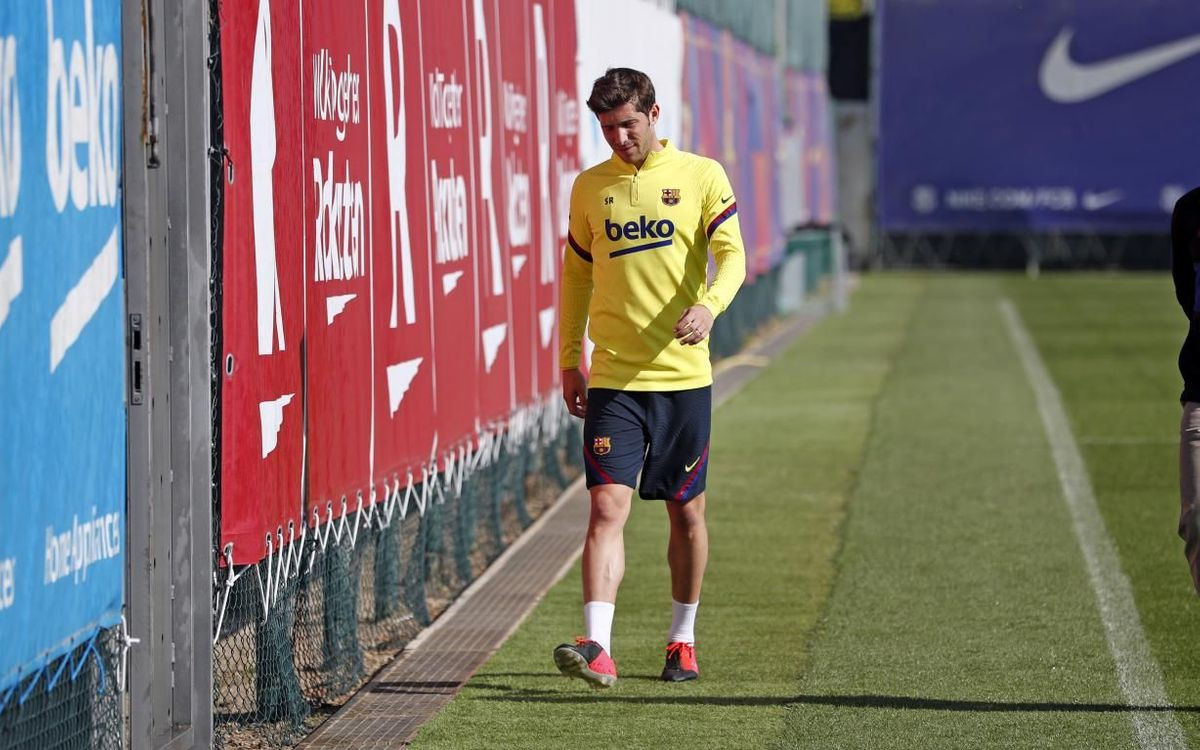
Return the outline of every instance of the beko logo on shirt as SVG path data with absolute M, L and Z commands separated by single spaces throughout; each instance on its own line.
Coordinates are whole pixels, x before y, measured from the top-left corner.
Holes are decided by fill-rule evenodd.
M 667 219 L 653 220 L 643 215 L 636 221 L 629 221 L 621 225 L 606 218 L 604 226 L 605 233 L 609 240 L 617 242 L 623 239 L 628 240 L 669 238 L 674 234 L 675 228 L 674 223 Z

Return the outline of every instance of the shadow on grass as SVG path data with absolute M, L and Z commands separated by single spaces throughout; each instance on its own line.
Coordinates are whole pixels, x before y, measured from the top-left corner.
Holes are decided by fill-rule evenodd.
M 395 694 L 436 694 L 449 695 L 454 693 L 462 683 L 455 681 L 380 681 L 368 684 L 366 691 L 372 693 Z
M 872 708 L 977 712 L 1067 712 L 1090 713 L 1168 712 L 1200 713 L 1200 706 L 1153 706 L 1112 703 L 1078 703 L 1047 701 L 995 701 L 960 699 L 944 699 L 901 696 L 869 695 L 799 695 L 785 701 L 788 705 L 823 705 L 856 708 Z
M 638 705 L 800 706 L 806 705 L 848 708 L 996 713 L 1056 712 L 1075 713 L 1156 713 L 1161 712 L 1200 713 L 1200 706 L 1131 705 L 1116 703 L 1079 703 L 1048 701 L 998 701 L 877 695 L 732 696 L 674 694 L 625 696 L 620 694 L 619 687 L 613 690 L 592 690 L 585 693 L 565 693 L 561 690 L 547 690 L 516 688 L 507 685 L 472 682 L 470 688 L 495 691 L 501 694 L 482 696 L 481 700 L 508 702 L 538 702 L 554 704 L 593 703 L 596 699 Z M 624 677 L 620 680 L 633 679 L 658 681 L 658 677 L 636 676 Z M 512 674 L 507 676 L 541 676 Z

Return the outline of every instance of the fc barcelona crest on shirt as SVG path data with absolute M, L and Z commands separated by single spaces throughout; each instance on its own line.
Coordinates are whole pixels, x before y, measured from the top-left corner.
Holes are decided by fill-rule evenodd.
M 679 203 L 680 199 L 680 189 L 662 189 L 662 203 L 668 206 L 673 206 Z
M 611 437 L 607 436 L 602 437 L 594 437 L 593 450 L 594 455 L 605 455 L 609 453 L 611 449 Z

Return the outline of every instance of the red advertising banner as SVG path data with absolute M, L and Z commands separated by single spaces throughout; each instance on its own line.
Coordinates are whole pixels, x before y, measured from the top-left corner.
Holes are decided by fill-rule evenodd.
M 684 148 L 720 161 L 723 157 L 722 151 L 724 118 L 720 115 L 725 109 L 722 105 L 725 92 L 723 75 L 726 71 L 719 47 L 720 36 L 716 27 L 683 13 L 685 40 L 684 90 L 686 94 L 683 105 L 687 108 L 684 131 Z
M 379 483 L 403 480 L 507 418 L 517 407 L 533 402 L 558 382 L 555 304 L 570 185 L 579 168 L 574 5 L 570 0 L 450 0 L 433 4 L 409 0 L 254 0 L 225 2 L 220 7 L 225 145 L 230 165 L 224 191 L 221 334 L 226 364 L 221 386 L 221 536 L 237 565 L 257 562 L 304 527 L 351 510 L 384 497 Z
M 781 179 L 801 180 L 798 175 L 781 174 L 779 167 L 781 105 L 778 93 L 783 84 L 783 73 L 776 61 L 710 24 L 684 14 L 685 48 L 684 87 L 688 105 L 687 147 L 721 162 L 740 198 L 741 226 L 747 253 L 748 282 L 770 269 L 781 257 L 784 247 L 783 229 L 780 216 Z M 731 118 L 737 113 L 736 127 Z
M 468 43 L 470 13 L 464 0 L 449 0 L 437 3 L 407 3 L 402 9 L 416 5 L 420 41 L 418 58 L 423 86 L 421 120 L 425 152 L 423 166 L 431 203 L 426 214 L 429 242 L 425 250 L 432 258 L 433 307 L 434 311 L 433 355 L 435 371 L 436 426 L 440 451 L 475 433 L 479 411 L 476 377 L 481 367 L 480 327 L 476 307 L 478 282 L 476 272 L 477 246 L 473 239 L 474 208 L 477 191 L 473 172 L 474 148 L 469 121 L 471 114 L 469 87 L 472 77 Z
M 256 562 L 307 525 L 349 510 L 383 497 L 379 483 L 405 479 L 461 447 L 557 387 L 557 300 L 571 185 L 580 169 L 581 118 L 590 118 L 577 87 L 577 9 L 574 0 L 238 0 L 220 0 L 222 99 L 227 164 L 222 215 L 221 537 L 238 565 Z M 686 127 L 682 146 L 721 160 L 739 195 L 751 273 L 767 271 L 782 250 L 780 196 L 804 193 L 807 219 L 828 222 L 834 211 L 827 95 L 819 75 L 782 73 L 775 62 L 706 23 L 684 16 Z M 775 162 L 782 143 L 804 153 L 798 173 L 781 176 Z M 781 75 L 793 132 L 779 131 Z
M 502 208 L 501 239 L 508 255 L 508 290 L 512 368 L 512 395 L 510 407 L 534 400 L 540 391 L 536 376 L 536 357 L 535 292 L 538 270 L 534 253 L 539 242 L 540 220 L 545 210 L 535 199 L 538 178 L 535 146 L 539 103 L 532 67 L 532 8 L 529 0 L 504 0 L 502 13 L 499 0 L 491 0 L 495 25 L 494 46 L 499 64 L 493 79 L 499 107 L 499 171 L 494 180 L 500 187 L 500 204 Z
M 436 430 L 434 388 L 432 264 L 430 249 L 435 239 L 427 218 L 432 214 L 424 146 L 425 88 L 419 54 L 422 44 L 413 0 L 385 0 L 369 4 L 367 92 L 371 115 L 372 242 L 374 249 L 374 305 L 375 461 L 372 475 L 376 480 L 393 482 L 430 457 Z
M 372 305 L 371 180 L 370 103 L 367 93 L 367 56 L 371 47 L 367 26 L 365 0 L 331 3 L 321 0 L 302 0 L 300 115 L 303 121 L 305 152 L 304 202 L 306 299 L 307 457 L 308 493 L 311 505 L 325 518 L 327 504 L 332 502 L 333 518 L 341 514 L 343 497 L 352 511 L 357 507 L 355 493 L 369 484 L 371 478 L 373 396 Z
M 223 203 L 221 441 L 221 544 L 233 543 L 234 564 L 256 562 L 268 552 L 264 536 L 282 531 L 286 541 L 289 521 L 299 533 L 303 458 L 304 237 L 302 203 L 295 198 L 302 192 L 301 123 L 293 107 L 299 78 L 299 9 L 295 3 L 262 1 L 223 3 L 220 9 L 225 148 L 227 152 Z
M 743 233 L 752 225 L 753 244 L 747 241 L 748 271 L 755 276 L 768 272 L 785 243 L 781 228 L 777 223 L 773 208 L 776 204 L 775 167 L 778 150 L 777 105 L 775 92 L 781 84 L 778 73 L 779 67 L 776 61 L 746 45 L 739 45 L 739 64 L 742 70 L 742 94 L 745 99 L 748 115 L 744 123 L 745 149 L 745 181 L 741 188 L 743 192 L 749 191 L 755 198 L 742 218 Z
M 540 216 L 537 255 L 537 285 L 535 299 L 537 332 L 539 387 L 542 392 L 557 389 L 560 379 L 558 360 L 559 338 L 557 323 L 557 309 L 559 290 L 559 268 L 567 239 L 571 187 L 581 168 L 579 133 L 581 112 L 577 90 L 576 55 L 576 21 L 574 1 L 560 0 L 549 4 L 535 1 L 532 6 L 535 70 L 535 82 L 538 92 L 537 142 L 538 146 L 538 202 L 543 212 Z M 542 62 L 542 30 L 547 34 L 546 64 Z M 544 97 L 540 93 L 544 84 L 550 89 L 550 97 Z
M 506 119 L 510 119 L 514 96 L 504 92 L 498 25 L 499 10 L 494 0 L 467 0 L 471 11 L 471 54 L 474 76 L 469 90 L 472 108 L 471 131 L 475 146 L 477 188 L 472 205 L 475 212 L 475 244 L 479 277 L 479 327 L 476 334 L 482 366 L 478 372 L 479 418 L 485 423 L 501 419 L 509 414 L 515 404 L 515 392 L 513 387 L 512 260 L 507 237 L 512 230 L 504 203 L 504 143 Z M 507 5 L 522 9 L 527 7 L 524 0 L 511 0 L 506 5 L 506 14 L 511 13 Z

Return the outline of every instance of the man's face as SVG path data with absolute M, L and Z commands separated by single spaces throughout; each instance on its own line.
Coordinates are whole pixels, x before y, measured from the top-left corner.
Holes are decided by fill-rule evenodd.
M 633 104 L 628 102 L 617 108 L 597 115 L 605 139 L 613 150 L 623 161 L 638 166 L 642 164 L 649 152 L 656 149 L 659 145 L 655 131 L 655 126 L 659 113 L 659 106 L 656 102 L 651 108 L 649 115 L 636 110 Z

